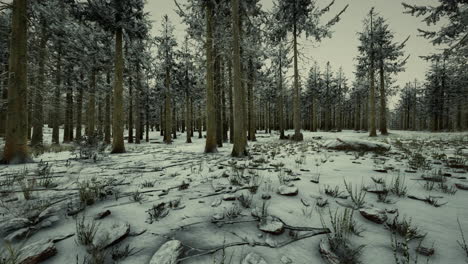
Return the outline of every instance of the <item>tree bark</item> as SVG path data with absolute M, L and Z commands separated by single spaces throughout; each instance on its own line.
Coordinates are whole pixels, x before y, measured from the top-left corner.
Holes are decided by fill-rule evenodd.
M 382 57 L 380 60 L 380 131 L 382 135 L 388 135 L 387 123 L 387 119 L 386 117 L 387 113 L 386 108 L 387 110 L 386 101 L 385 80 L 384 65 L 384 61 Z
M 45 65 L 47 50 L 47 44 L 48 38 L 47 33 L 47 29 L 44 21 L 41 21 L 41 37 L 39 51 L 38 76 L 34 101 L 34 108 L 32 121 L 33 125 L 33 133 L 31 141 L 31 146 L 35 147 L 43 144 L 43 126 L 44 120 L 43 99 L 44 101 L 43 95 L 45 91 Z
M 87 115 L 87 121 L 86 134 L 89 138 L 95 136 L 95 117 L 96 111 L 95 107 L 96 101 L 96 69 L 92 69 L 90 79 L 90 84 L 88 94 Z
M 234 121 L 233 114 L 234 116 L 233 101 L 233 85 L 232 66 L 232 58 L 229 62 L 228 68 L 229 86 L 228 85 L 229 93 L 228 91 L 229 97 L 229 139 L 230 143 L 233 143 L 234 133 Z
M 104 141 L 107 145 L 111 143 L 111 94 L 112 92 L 110 88 L 111 87 L 110 72 L 107 72 L 106 77 L 107 86 L 107 90 L 105 93 L 105 108 L 104 129 Z
M 84 90 L 82 86 L 78 86 L 78 90 L 77 107 L 77 114 L 76 133 L 76 138 L 77 140 L 81 139 L 82 135 L 82 116 L 83 106 Z M 81 80 L 82 80 L 81 84 L 83 84 L 83 80 L 84 80 L 83 74 L 81 74 Z
M 205 147 L 205 153 L 212 153 L 217 152 L 216 129 L 216 118 L 215 99 L 213 77 L 213 62 L 214 64 L 213 55 L 213 21 L 212 23 L 213 15 L 212 4 L 208 2 L 206 6 L 206 29 L 207 33 L 206 42 L 207 69 L 206 77 L 207 89 L 206 91 L 207 101 L 206 103 L 207 107 L 206 115 L 207 113 L 207 131 Z
M 249 108 L 248 117 L 248 139 L 251 141 L 256 141 L 255 131 L 256 131 L 255 117 L 254 102 L 254 95 L 253 88 L 255 80 L 255 72 L 254 74 L 255 69 L 254 67 L 252 58 L 250 56 L 249 61 L 249 78 L 247 87 L 248 89 L 248 110 Z
M 167 145 L 168 144 L 172 143 L 172 137 L 171 139 L 172 130 L 172 126 L 171 103 L 170 90 L 169 92 L 170 86 L 170 74 L 169 69 L 166 69 L 165 85 L 166 87 L 165 96 L 164 123 L 165 121 L 164 128 L 164 141 Z
M 6 133 L 3 162 L 9 164 L 32 162 L 28 152 L 27 139 L 28 114 L 27 103 L 27 46 L 28 19 L 27 12 L 27 0 L 14 0 L 13 7 L 12 21 L 8 78 L 9 78 L 8 91 L 8 107 L 6 129 Z
M 60 144 L 59 136 L 60 116 L 60 98 L 62 82 L 62 46 L 60 42 L 59 41 L 57 62 L 56 83 L 55 92 L 54 96 L 53 113 L 53 118 L 52 123 L 53 121 L 52 142 L 54 144 Z
M 294 113 L 294 128 L 295 132 L 293 140 L 297 141 L 301 141 L 303 140 L 303 136 L 301 132 L 301 116 L 300 109 L 301 111 L 300 98 L 299 78 L 298 67 L 298 61 L 297 38 L 297 30 L 296 19 L 294 18 L 293 38 L 294 52 L 294 101 L 293 105 L 294 105 L 293 109 Z
M 116 32 L 116 44 L 115 67 L 114 94 L 114 101 L 113 122 L 112 127 L 113 125 L 113 140 L 112 142 L 113 146 L 112 153 L 125 153 L 124 138 L 123 134 L 124 132 L 124 124 L 123 101 L 123 70 L 124 66 L 123 51 L 123 32 L 122 28 L 118 28 Z
M 374 56 L 374 48 L 373 33 L 374 35 L 373 28 L 373 11 L 372 9 L 370 14 L 371 16 L 371 33 L 370 31 L 371 37 L 371 48 L 370 46 L 371 51 L 370 58 L 370 71 L 369 76 L 370 88 L 369 101 L 370 107 L 369 105 L 370 111 L 369 130 L 369 137 L 373 137 L 377 136 L 376 129 L 376 116 L 375 93 L 375 74 L 374 63 L 375 65 Z
M 134 111 L 133 103 L 134 99 L 133 90 L 133 80 L 132 73 L 130 73 L 129 80 L 129 87 L 128 92 L 129 90 L 129 94 L 128 117 L 128 143 L 133 143 L 134 141 L 133 128 L 134 128 L 133 115 L 134 114 L 133 109 Z
M 232 0 L 232 18 L 233 40 L 233 65 L 234 71 L 233 75 L 234 87 L 234 143 L 232 154 L 232 156 L 237 157 L 241 157 L 247 155 L 247 139 L 246 134 L 245 123 L 243 119 L 244 113 L 243 107 L 245 102 L 241 76 L 240 47 L 240 39 L 239 16 L 239 0 Z

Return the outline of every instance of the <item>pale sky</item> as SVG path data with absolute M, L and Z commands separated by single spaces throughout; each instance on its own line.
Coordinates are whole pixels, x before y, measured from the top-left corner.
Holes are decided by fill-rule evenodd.
M 359 43 L 357 33 L 363 29 L 362 21 L 372 6 L 390 23 L 390 29 L 395 33 L 396 41 L 403 41 L 407 36 L 411 36 L 405 51 L 407 55 L 411 55 L 406 68 L 406 72 L 400 73 L 397 78 L 397 83 L 401 86 L 415 79 L 423 80 L 428 64 L 418 56 L 434 53 L 438 50 L 427 40 L 418 36 L 417 28 L 429 29 L 425 23 L 421 22 L 421 18 L 417 18 L 407 14 L 403 14 L 403 7 L 400 0 L 337 0 L 329 15 L 335 14 L 349 3 L 349 9 L 342 15 L 342 19 L 333 29 L 334 33 L 332 39 L 325 39 L 320 43 L 316 43 L 311 39 L 300 39 L 300 47 L 305 56 L 300 65 L 302 78 L 307 75 L 309 68 L 313 65 L 313 61 L 304 58 L 316 60 L 323 68 L 328 60 L 336 71 L 342 65 L 348 79 L 353 80 L 353 74 L 355 67 L 355 58 L 358 53 L 357 47 Z M 178 39 L 183 40 L 185 26 L 181 24 L 180 19 L 175 12 L 176 7 L 173 0 L 148 0 L 147 9 L 154 21 L 154 33 L 158 33 L 162 15 L 167 14 L 176 26 L 176 35 Z M 438 2 L 435 0 L 406 0 L 407 3 L 425 5 Z M 261 0 L 264 10 L 270 10 L 273 5 L 271 0 Z M 323 6 L 330 2 L 327 0 L 317 0 Z M 179 0 L 180 4 L 186 0 Z

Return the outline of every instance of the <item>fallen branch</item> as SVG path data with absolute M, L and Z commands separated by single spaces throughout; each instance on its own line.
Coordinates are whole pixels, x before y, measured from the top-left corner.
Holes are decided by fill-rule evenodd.
M 199 257 L 216 253 L 216 252 L 227 248 L 248 245 L 255 248 L 255 246 L 272 248 L 274 249 L 281 248 L 290 244 L 304 239 L 323 234 L 327 234 L 331 231 L 327 228 L 322 228 L 305 234 L 297 236 L 297 237 L 286 240 L 275 245 L 271 245 L 264 242 L 246 242 L 248 241 L 230 243 L 215 247 L 207 249 L 199 249 L 189 246 L 182 244 L 190 249 L 185 254 L 189 254 L 193 251 L 199 251 L 199 253 L 192 254 L 178 260 L 180 262 L 193 258 Z
M 204 195 L 197 197 L 192 197 L 188 199 L 190 200 L 194 200 L 209 197 L 220 195 L 231 193 L 233 193 L 233 191 L 226 191 L 222 192 L 217 192 L 205 195 Z M 240 188 L 235 191 L 234 193 L 241 190 L 247 190 L 245 189 L 251 190 L 259 187 L 257 186 L 246 186 L 241 188 Z

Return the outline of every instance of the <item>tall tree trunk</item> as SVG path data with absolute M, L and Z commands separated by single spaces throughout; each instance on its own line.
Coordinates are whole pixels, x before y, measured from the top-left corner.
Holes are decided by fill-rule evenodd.
M 279 52 L 279 72 L 278 91 L 279 95 L 278 100 L 279 100 L 278 113 L 278 118 L 280 134 L 280 139 L 286 139 L 285 134 L 285 128 L 284 107 L 284 100 L 283 81 L 282 60 L 283 52 L 282 47 L 281 45 Z
M 387 113 L 386 108 L 387 110 L 386 101 L 385 80 L 384 66 L 384 62 L 382 58 L 380 60 L 380 113 L 380 131 L 382 135 L 388 135 L 387 123 L 387 119 L 386 117 Z
M 233 64 L 234 72 L 233 76 L 234 86 L 234 145 L 233 147 L 232 156 L 237 157 L 241 157 L 247 155 L 247 141 L 246 134 L 245 123 L 243 119 L 244 114 L 244 110 L 243 108 L 245 99 L 242 85 L 241 74 L 240 49 L 240 39 L 239 16 L 239 0 L 231 0 L 232 8 L 232 13 L 233 45 Z
M 82 86 L 78 86 L 78 90 L 77 107 L 77 115 L 76 134 L 76 138 L 77 140 L 81 139 L 82 135 L 82 116 L 83 106 L 84 90 Z M 81 80 L 82 80 L 81 84 L 83 84 L 83 80 L 84 80 L 83 74 L 81 74 Z
M 97 92 L 97 98 L 98 102 L 97 105 L 98 109 L 97 120 L 97 134 L 101 139 L 103 135 L 104 120 L 103 105 L 103 100 L 102 91 L 100 90 L 98 91 Z
M 197 120 L 198 126 L 198 135 L 199 133 L 198 137 L 199 139 L 203 138 L 202 131 L 202 114 L 201 107 L 202 106 L 198 105 L 198 114 L 199 112 L 198 118 L 198 122 Z
M 221 55 L 217 53 L 219 52 L 217 45 L 215 45 L 216 48 L 214 53 L 215 61 L 215 72 L 214 77 L 215 99 L 216 122 L 216 140 L 218 148 L 223 146 L 223 137 L 222 139 L 223 131 L 223 122 L 222 117 L 221 100 L 222 80 L 221 76 L 222 66 Z
M 208 2 L 206 6 L 206 29 L 207 33 L 206 40 L 206 48 L 207 66 L 206 81 L 207 85 L 206 94 L 207 100 L 206 104 L 207 126 L 207 131 L 205 147 L 205 153 L 210 153 L 217 152 L 216 129 L 216 118 L 215 99 L 213 77 L 214 70 L 213 69 L 214 64 L 213 51 L 213 21 L 212 23 L 213 16 L 212 3 Z
M 146 131 L 145 129 L 146 139 L 145 137 L 146 142 L 149 142 L 149 138 L 150 124 L 150 118 L 149 101 L 149 86 L 147 86 L 145 102 L 145 113 Z
M 374 46 L 373 33 L 374 35 L 373 28 L 373 8 L 371 11 L 371 33 L 370 31 L 371 37 L 371 44 L 370 50 L 371 48 L 370 61 L 370 70 L 369 79 L 370 85 L 369 102 L 370 106 L 369 133 L 369 137 L 373 137 L 377 136 L 376 129 L 376 115 L 375 92 L 375 74 L 374 63 L 375 65 L 374 56 Z
M 232 59 L 230 59 L 229 62 L 228 68 L 229 86 L 228 85 L 229 92 L 228 90 L 229 98 L 229 139 L 230 143 L 234 143 L 234 121 L 233 114 L 234 116 L 233 101 L 233 85 L 232 66 Z
M 294 56 L 294 101 L 293 105 L 294 113 L 294 129 L 295 131 L 293 140 L 298 141 L 303 141 L 303 136 L 301 132 L 301 112 L 300 114 L 301 107 L 299 82 L 298 63 L 297 37 L 297 30 L 296 19 L 294 18 L 293 34 Z
M 6 129 L 6 140 L 4 150 L 3 162 L 9 164 L 30 162 L 31 160 L 28 152 L 27 139 L 28 113 L 27 106 L 27 33 L 28 30 L 27 0 L 14 0 L 13 5 L 12 25 L 11 32 L 10 49 L 9 66 L 8 107 Z
M 188 89 L 186 89 L 185 96 L 186 109 L 185 114 L 186 114 L 185 121 L 187 130 L 186 133 L 186 143 L 192 143 L 191 137 L 192 129 L 191 110 L 191 98 L 190 100 Z
M 133 78 L 131 73 L 130 72 L 129 81 L 129 96 L 128 115 L 128 143 L 133 143 L 134 141 L 133 128 L 134 128 L 133 119 L 134 111 L 133 103 L 134 99 L 133 90 Z
M 169 69 L 166 69 L 165 86 L 166 86 L 165 97 L 164 121 L 164 142 L 169 145 L 172 141 L 171 135 L 172 133 L 172 126 L 171 103 L 170 90 L 169 92 L 170 86 L 170 74 Z
M 70 67 L 68 67 L 67 76 L 66 86 L 67 90 L 66 97 L 66 106 L 65 125 L 63 141 L 64 143 L 68 143 L 72 141 L 73 137 L 73 88 L 71 84 L 71 71 Z
M 33 107 L 34 107 L 32 122 L 33 126 L 33 133 L 31 141 L 31 146 L 35 147 L 43 144 L 43 126 L 44 120 L 43 99 L 44 101 L 43 95 L 45 91 L 45 65 L 47 50 L 47 43 L 48 39 L 47 34 L 47 29 L 44 21 L 41 21 L 41 37 L 39 51 L 38 79 L 37 83 Z
M 136 74 L 137 74 L 136 78 L 137 76 L 136 82 L 137 80 L 135 95 L 134 93 L 135 103 L 135 110 L 136 124 L 136 137 L 135 141 L 136 145 L 141 143 L 142 131 L 141 109 L 140 101 L 141 99 L 142 82 L 140 64 L 138 61 L 136 66 L 137 70 Z
M 247 86 L 248 90 L 248 110 L 249 108 L 248 117 L 248 139 L 251 141 L 256 141 L 255 133 L 256 129 L 255 120 L 254 99 L 253 86 L 254 86 L 255 78 L 255 72 L 254 74 L 255 69 L 254 67 L 252 58 L 250 56 L 249 61 L 249 78 Z
M 124 66 L 123 51 L 123 32 L 122 28 L 118 28 L 116 32 L 116 42 L 115 69 L 114 92 L 114 99 L 113 101 L 114 105 L 112 131 L 113 135 L 113 139 L 112 144 L 113 144 L 112 153 L 125 153 L 124 138 L 124 124 L 123 101 L 123 70 Z
M 223 63 L 221 68 L 221 78 L 222 86 L 221 93 L 221 101 L 222 117 L 221 115 L 222 123 L 222 138 L 223 142 L 227 142 L 228 140 L 228 129 L 229 127 L 227 117 L 226 95 L 226 88 L 228 88 L 225 76 L 225 64 Z
M 6 128 L 7 109 L 8 99 L 8 84 L 9 68 L 8 63 L 5 63 L 5 68 L 4 73 L 6 77 L 4 80 L 1 91 L 0 114 L 0 136 L 5 136 Z
M 62 46 L 60 42 L 58 48 L 57 54 L 58 53 L 57 61 L 56 84 L 54 98 L 54 104 L 53 106 L 54 110 L 52 123 L 53 121 L 52 143 L 55 144 L 60 144 L 59 136 L 60 116 L 60 97 L 62 82 Z
M 87 121 L 86 134 L 89 138 L 95 136 L 95 117 L 96 111 L 95 107 L 96 103 L 96 69 L 92 69 L 90 81 L 91 81 L 89 88 L 88 96 L 87 115 Z
M 106 75 L 107 89 L 108 89 L 105 93 L 105 108 L 104 129 L 104 141 L 107 145 L 111 143 L 111 94 L 112 92 L 110 88 L 111 87 L 110 72 L 108 71 Z

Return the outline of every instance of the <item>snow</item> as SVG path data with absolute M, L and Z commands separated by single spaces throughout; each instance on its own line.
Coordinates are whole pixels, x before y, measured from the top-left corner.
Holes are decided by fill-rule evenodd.
M 89 206 L 81 213 L 90 221 L 99 213 L 110 209 L 111 214 L 102 220 L 95 220 L 108 232 L 112 232 L 109 225 L 117 223 L 130 224 L 130 235 L 118 244 L 123 246 L 129 244 L 139 252 L 120 261 L 118 263 L 149 263 L 156 251 L 168 241 L 179 240 L 183 245 L 199 249 L 206 249 L 244 240 L 277 243 L 289 238 L 288 231 L 278 236 L 261 232 L 255 222 L 245 222 L 220 226 L 211 222 L 214 215 L 223 215 L 226 210 L 230 210 L 237 201 L 220 201 L 225 194 L 249 194 L 248 190 L 228 192 L 221 187 L 231 186 L 228 178 L 222 176 L 239 174 L 229 164 L 246 164 L 249 168 L 242 171 L 244 179 L 257 174 L 261 185 L 253 198 L 252 208 L 262 207 L 264 201 L 261 197 L 265 194 L 271 195 L 271 199 L 267 200 L 268 214 L 279 218 L 290 226 L 313 227 L 322 227 L 316 199 L 328 199 L 330 210 L 343 209 L 336 201 L 341 199 L 326 196 L 323 191 L 326 185 L 345 191 L 344 180 L 354 186 L 375 186 L 371 178 L 384 178 L 388 184 L 392 178 L 400 174 L 404 177 L 409 194 L 417 196 L 442 196 L 441 202 L 448 203 L 437 208 L 420 201 L 389 195 L 394 204 L 377 202 L 377 195 L 368 192 L 366 196 L 366 207 L 375 210 L 390 210 L 397 207 L 400 217 L 412 218 L 412 223 L 427 234 L 423 246 L 435 248 L 435 255 L 431 257 L 431 263 L 443 263 L 460 264 L 465 263 L 466 256 L 457 243 L 461 238 L 457 222 L 457 217 L 464 232 L 468 237 L 468 191 L 460 190 L 453 196 L 436 190 L 428 191 L 423 188 L 423 181 L 416 180 L 427 171 L 419 170 L 415 173 L 404 173 L 409 168 L 407 155 L 397 147 L 399 141 L 408 148 L 417 142 L 422 147 L 419 151 L 431 162 L 431 153 L 444 153 L 450 156 L 465 154 L 468 147 L 468 133 L 437 133 L 392 131 L 391 135 L 386 137 L 368 138 L 367 134 L 345 131 L 341 133 L 304 132 L 304 142 L 279 141 L 279 135 L 259 133 L 256 142 L 249 144 L 253 159 L 233 159 L 229 156 L 233 146 L 226 142 L 217 154 L 203 154 L 205 139 L 192 138 L 193 144 L 185 144 L 185 134 L 179 134 L 177 139 L 170 145 L 152 143 L 126 144 L 127 153 L 115 155 L 104 154 L 96 162 L 71 159 L 75 157 L 70 151 L 46 153 L 33 158 L 49 162 L 52 166 L 53 182 L 59 185 L 54 190 L 35 191 L 29 204 L 45 199 L 64 200 L 55 206 L 61 219 L 50 226 L 39 230 L 28 239 L 27 244 L 50 239 L 60 234 L 76 233 L 75 217 L 65 215 L 66 208 L 76 201 L 78 183 L 95 180 L 105 183 L 113 183 L 117 192 Z M 268 263 L 277 263 L 281 259 L 289 258 L 295 263 L 323 263 L 319 251 L 320 239 L 326 239 L 326 235 L 319 235 L 295 242 L 281 248 L 241 246 L 226 249 L 226 255 L 233 258 L 233 263 L 240 263 L 248 253 L 255 252 Z M 355 245 L 365 245 L 361 259 L 363 263 L 394 264 L 389 230 L 362 217 L 358 212 L 353 217 L 365 230 L 360 237 L 354 235 L 351 239 Z M 86 255 L 86 249 L 77 243 L 76 236 L 55 243 L 57 254 L 43 263 L 49 264 L 66 263 Z M 391 150 L 384 154 L 368 152 L 358 154 L 352 151 L 340 151 L 325 149 L 326 142 L 334 142 L 338 138 L 349 141 L 391 146 Z M 0 224 L 23 215 L 26 202 L 21 192 L 1 197 Z M 280 185 L 278 174 L 287 174 L 288 169 L 300 181 L 293 181 L 299 191 L 296 196 L 285 196 L 275 193 Z M 175 200 L 181 200 L 177 208 L 170 208 L 168 215 L 158 221 L 149 221 L 147 212 L 153 205 L 163 202 L 169 204 Z M 9 176 L 27 167 L 31 178 L 38 164 L 0 166 L 0 181 L 4 181 Z M 441 164 L 432 164 L 432 169 L 440 169 L 458 177 L 468 176 L 466 172 L 445 167 Z M 213 263 L 214 255 L 186 259 L 183 263 Z M 447 184 L 468 184 L 465 179 L 447 178 Z M 251 209 L 242 209 L 239 219 L 251 217 Z M 143 198 L 140 202 L 131 199 L 137 190 Z M 328 208 L 320 209 L 328 225 Z M 383 167 L 389 167 L 388 173 L 380 173 L 373 170 Z M 321 176 L 319 185 L 310 181 L 317 175 Z M 414 241 L 410 244 L 413 256 L 418 242 Z M 151 132 L 151 139 L 160 138 L 159 132 Z M 187 190 L 177 188 L 183 183 L 189 183 Z M 50 142 L 50 130 L 46 128 L 46 141 Z M 223 194 L 210 196 L 217 188 Z M 153 187 L 142 187 L 147 182 L 155 183 Z M 4 202 L 17 196 L 18 201 Z M 256 163 L 252 160 L 262 160 L 266 163 Z M 274 165 L 285 164 L 277 170 Z M 220 252 L 215 255 L 219 262 Z M 14 190 L 21 190 L 16 184 Z M 24 241 L 14 245 L 19 247 Z

